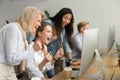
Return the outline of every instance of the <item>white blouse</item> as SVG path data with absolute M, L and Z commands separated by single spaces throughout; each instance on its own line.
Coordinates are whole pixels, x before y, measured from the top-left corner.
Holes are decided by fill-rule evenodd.
M 34 48 L 33 50 L 32 46 L 28 46 L 30 47 L 25 51 L 24 49 L 24 45 L 23 36 L 18 26 L 19 24 L 15 22 L 13 23 L 11 23 L 7 24 L 0 29 L 0 63 L 11 65 L 14 66 L 12 65 L 16 65 L 20 64 L 20 62 L 24 59 L 28 59 L 33 58 Z
M 38 51 L 34 53 L 34 58 L 30 59 L 29 58 L 27 65 L 28 63 L 27 67 L 27 71 L 30 79 L 33 77 L 40 77 L 40 78 L 44 76 L 43 73 L 47 71 L 48 71 L 54 67 L 54 65 L 50 65 L 52 64 L 50 62 L 46 63 L 46 65 L 41 69 L 43 70 L 39 70 L 39 69 L 38 65 L 42 62 L 45 56 L 44 55 L 43 51 Z M 47 49 L 47 48 L 46 47 L 46 49 Z

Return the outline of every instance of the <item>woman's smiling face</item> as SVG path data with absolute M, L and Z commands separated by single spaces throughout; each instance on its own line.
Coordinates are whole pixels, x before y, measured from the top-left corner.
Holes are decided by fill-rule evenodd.
M 64 27 L 71 22 L 72 15 L 70 14 L 65 14 L 62 19 L 62 26 Z
M 40 31 L 40 35 L 39 35 L 42 43 L 44 44 L 48 44 L 49 43 L 52 36 L 52 27 L 49 25 L 47 25 L 47 27 L 46 25 L 44 29 L 41 33 Z
M 41 26 L 41 22 L 42 20 L 41 15 L 38 15 L 35 19 L 33 23 L 32 34 L 34 34 L 39 26 Z

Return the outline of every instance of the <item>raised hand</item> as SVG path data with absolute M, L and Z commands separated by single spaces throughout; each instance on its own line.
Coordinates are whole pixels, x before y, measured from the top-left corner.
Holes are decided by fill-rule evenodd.
M 40 41 L 35 41 L 34 45 L 33 46 L 34 50 L 37 51 L 41 50 L 42 49 L 42 45 Z
M 80 62 L 76 61 L 77 62 L 70 61 L 70 65 L 75 66 L 81 65 L 80 64 Z
M 47 53 L 46 55 L 45 53 L 45 58 L 44 58 L 46 62 L 47 60 L 47 62 L 52 60 L 53 59 L 51 55 L 49 54 L 51 53 Z
M 63 47 L 61 47 L 57 52 L 55 56 L 54 57 L 56 60 L 62 57 L 63 57 L 64 53 Z

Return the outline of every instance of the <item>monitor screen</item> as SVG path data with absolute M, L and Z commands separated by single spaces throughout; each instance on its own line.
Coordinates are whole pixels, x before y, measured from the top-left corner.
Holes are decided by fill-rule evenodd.
M 110 26 L 108 30 L 107 43 L 107 53 L 109 53 L 112 48 L 114 44 L 115 36 L 115 26 Z
M 93 29 L 89 29 L 84 32 L 83 44 L 82 53 L 81 59 L 80 63 L 81 61 L 80 70 L 80 76 L 79 77 L 85 72 L 86 72 L 91 65 L 92 61 L 93 62 L 95 55 L 94 53 L 95 51 L 98 47 L 98 33 L 99 29 L 97 28 Z

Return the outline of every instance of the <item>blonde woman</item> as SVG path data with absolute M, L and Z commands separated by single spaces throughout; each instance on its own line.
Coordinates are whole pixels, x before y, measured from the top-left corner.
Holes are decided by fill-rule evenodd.
M 14 70 L 14 66 L 20 64 L 22 60 L 27 59 L 33 58 L 34 54 L 32 54 L 40 49 L 40 47 L 38 44 L 34 44 L 31 48 L 31 45 L 29 48 L 26 40 L 26 33 L 29 32 L 32 34 L 34 34 L 36 30 L 41 24 L 41 22 L 44 16 L 42 12 L 40 10 L 33 6 L 30 6 L 26 7 L 16 21 L 5 25 L 5 27 L 4 25 L 0 31 L 0 80 L 17 80 L 16 75 Z

